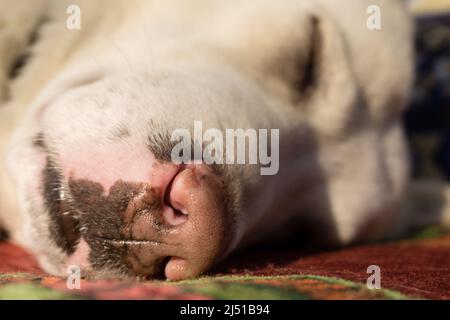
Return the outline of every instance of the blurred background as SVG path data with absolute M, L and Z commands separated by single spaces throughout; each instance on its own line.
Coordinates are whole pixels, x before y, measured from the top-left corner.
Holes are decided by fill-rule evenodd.
M 416 35 L 415 39 L 416 51 L 416 65 L 417 75 L 410 107 L 404 119 L 412 150 L 413 168 L 413 174 L 417 177 L 427 177 L 444 179 L 450 182 L 450 0 L 419 0 L 411 2 L 416 15 Z

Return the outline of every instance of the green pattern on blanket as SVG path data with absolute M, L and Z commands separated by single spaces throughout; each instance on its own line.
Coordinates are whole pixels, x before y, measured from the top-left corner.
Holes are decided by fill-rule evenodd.
M 71 299 L 75 298 L 67 294 L 50 288 L 45 287 L 39 284 L 27 283 L 21 284 L 13 284 L 5 285 L 0 287 L 0 299 L 17 300 L 17 299 L 24 300 L 52 300 Z
M 131 294 L 129 290 L 139 292 L 136 288 L 153 286 L 161 292 L 157 299 L 164 299 L 168 287 L 176 288 L 181 295 L 186 294 L 188 298 L 190 293 L 196 294 L 196 298 L 215 299 L 229 299 L 236 300 L 247 299 L 270 300 L 303 300 L 332 298 L 336 295 L 349 299 L 408 299 L 409 297 L 398 292 L 384 289 L 378 290 L 369 290 L 365 285 L 337 278 L 309 275 L 291 275 L 287 276 L 240 276 L 206 277 L 194 280 L 178 282 L 161 281 L 137 282 L 110 281 L 109 284 L 115 283 L 119 286 L 122 293 L 120 299 L 130 298 L 144 299 L 148 297 Z M 27 273 L 18 273 L 16 274 L 2 274 L 0 284 L 0 299 L 27 299 L 31 300 L 77 299 L 94 299 L 102 295 L 102 290 L 109 290 L 111 286 L 105 286 L 105 281 L 91 282 L 90 287 L 87 291 L 62 288 L 63 278 L 54 282 L 46 283 L 47 277 L 39 278 Z

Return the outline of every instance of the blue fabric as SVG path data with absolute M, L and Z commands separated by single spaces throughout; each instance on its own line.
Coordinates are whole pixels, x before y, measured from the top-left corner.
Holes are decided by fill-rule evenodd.
M 422 169 L 423 163 L 431 160 L 439 174 L 450 182 L 450 13 L 432 18 L 419 18 L 417 22 L 416 41 L 417 63 L 416 67 L 417 71 L 416 83 L 410 108 L 405 116 L 405 124 L 408 135 L 412 141 L 415 137 L 426 136 L 432 136 L 437 142 L 431 152 L 423 150 L 413 142 L 411 143 L 414 163 L 414 175 L 419 176 L 428 176 Z

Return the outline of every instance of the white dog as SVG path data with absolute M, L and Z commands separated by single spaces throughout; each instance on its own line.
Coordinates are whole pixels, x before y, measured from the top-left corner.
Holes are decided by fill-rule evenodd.
M 267 241 L 280 241 L 301 235 L 316 245 L 337 246 L 398 236 L 416 226 L 449 222 L 449 192 L 443 185 L 410 183 L 408 153 L 400 120 L 412 85 L 412 26 L 401 0 L 249 0 L 245 1 L 195 0 L 120 1 L 0 0 L 0 85 L 3 101 L 0 107 L 0 153 L 4 160 L 0 166 L 0 222 L 14 240 L 33 251 L 46 271 L 63 276 L 68 265 L 80 265 L 83 275 L 152 277 L 162 275 L 174 280 L 198 276 L 236 249 Z M 205 129 L 279 129 L 279 172 L 275 175 L 260 175 L 260 165 L 242 164 L 209 165 L 196 163 L 178 164 L 171 161 L 173 131 L 180 128 L 193 129 L 194 121 L 201 121 Z M 367 28 L 372 6 L 381 13 L 380 28 Z M 24 66 L 14 68 L 20 59 Z

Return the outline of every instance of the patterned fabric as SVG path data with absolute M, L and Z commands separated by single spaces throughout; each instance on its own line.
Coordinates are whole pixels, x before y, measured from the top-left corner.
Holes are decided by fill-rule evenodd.
M 66 279 L 46 275 L 38 268 L 34 259 L 22 249 L 10 243 L 0 243 L 0 299 L 193 299 L 389 299 L 450 299 L 450 235 L 434 228 L 425 231 L 413 238 L 396 242 L 361 246 L 330 252 L 307 252 L 300 250 L 261 250 L 236 255 L 207 275 L 198 279 L 178 282 L 161 281 L 101 280 L 95 281 L 81 280 L 79 289 L 69 290 Z M 368 277 L 367 268 L 371 265 L 380 266 L 381 276 L 381 289 L 369 289 L 366 284 Z

